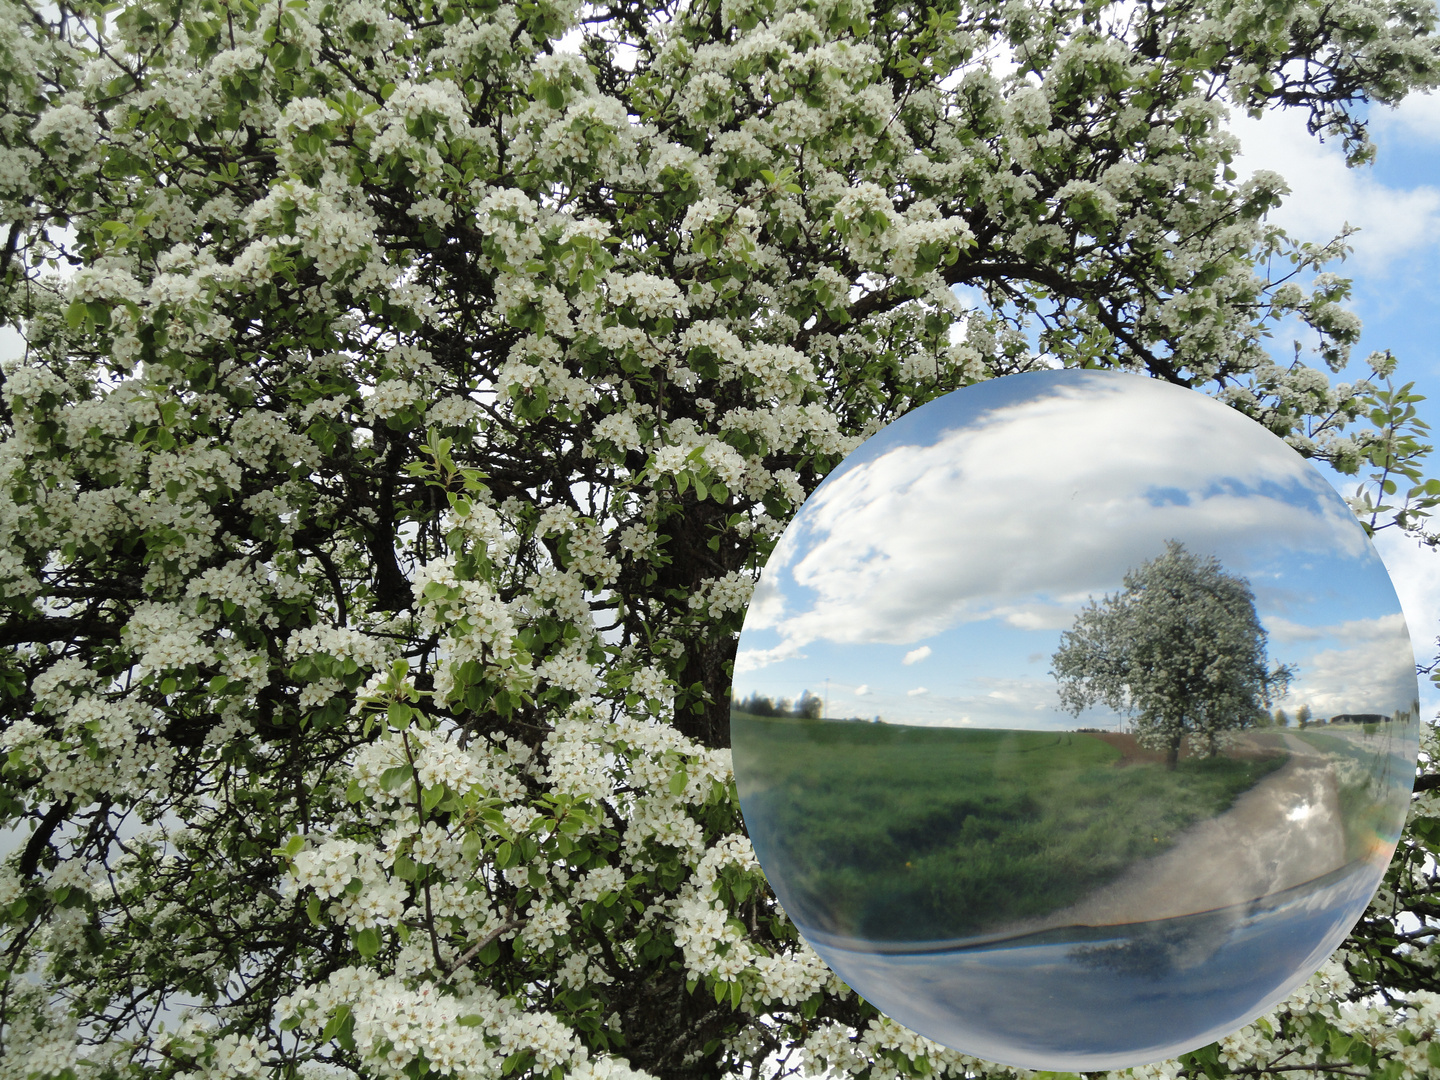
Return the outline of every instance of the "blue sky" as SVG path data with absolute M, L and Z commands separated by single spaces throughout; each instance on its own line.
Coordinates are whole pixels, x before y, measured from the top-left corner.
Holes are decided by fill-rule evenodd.
M 1316 469 L 1263 429 L 1206 396 L 1138 376 L 1072 371 L 1010 377 L 951 394 L 902 418 L 847 459 L 808 501 L 779 544 L 749 610 L 736 664 L 736 693 L 795 698 L 804 689 L 827 696 L 828 716 L 882 716 L 893 722 L 1016 727 L 1074 727 L 1077 720 L 1059 711 L 1049 659 L 1088 600 L 1120 590 L 1125 572 L 1162 553 L 1172 537 L 1250 580 L 1275 658 L 1301 669 L 1286 706 L 1309 705 L 1316 716 L 1407 708 L 1415 685 L 1403 618 L 1385 569 L 1347 508 Z M 1091 713 L 1080 723 L 1113 723 L 1110 714 Z

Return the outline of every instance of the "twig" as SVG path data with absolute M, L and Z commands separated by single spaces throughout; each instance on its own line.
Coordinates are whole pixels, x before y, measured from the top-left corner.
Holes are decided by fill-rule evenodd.
M 444 981 L 448 983 L 452 981 L 459 970 L 467 966 L 478 952 L 507 932 L 517 929 L 523 925 L 524 920 L 516 918 L 503 923 L 490 931 L 468 949 L 455 963 L 451 968 Z

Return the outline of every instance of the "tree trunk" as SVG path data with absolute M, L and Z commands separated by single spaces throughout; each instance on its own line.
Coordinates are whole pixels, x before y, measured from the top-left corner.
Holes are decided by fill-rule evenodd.
M 1182 736 L 1176 736 L 1171 741 L 1167 749 L 1166 760 L 1166 767 L 1168 771 L 1176 771 L 1178 764 L 1178 759 Z

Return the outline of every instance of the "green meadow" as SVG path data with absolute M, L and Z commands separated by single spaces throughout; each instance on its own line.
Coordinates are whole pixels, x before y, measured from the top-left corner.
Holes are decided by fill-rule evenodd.
M 1169 848 L 1176 835 L 1197 821 L 1220 814 L 1243 792 L 1285 761 L 1284 752 L 1262 759 L 1183 759 L 1174 772 L 1157 762 L 1123 762 L 1121 751 L 1093 734 L 964 729 L 755 717 L 732 711 L 732 742 L 747 826 L 763 859 L 788 867 L 786 895 L 791 914 L 805 927 L 876 941 L 946 940 L 990 932 L 1010 922 L 1051 914 L 1114 879 L 1129 865 Z

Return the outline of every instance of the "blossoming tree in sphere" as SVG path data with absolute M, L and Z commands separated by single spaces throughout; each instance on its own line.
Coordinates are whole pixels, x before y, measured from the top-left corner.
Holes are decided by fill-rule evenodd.
M 1194 742 L 1190 752 L 1215 756 L 1229 732 L 1269 719 L 1268 706 L 1283 694 L 1294 673 L 1289 666 L 1267 663 L 1266 632 L 1257 613 L 1249 580 L 1226 572 L 1217 558 L 1198 556 L 1173 539 L 1162 554 L 1126 572 L 1123 590 L 1082 607 L 1051 659 L 1061 706 L 1076 715 L 1099 701 L 1132 718 L 1141 744 L 1165 753 L 1166 767 L 1174 771 L 1187 735 Z
M 23 335 L 23 356 L 6 362 L 0 425 L 0 820 L 9 839 L 0 874 L 0 1077 L 625 1077 L 1006 1075 L 901 1029 L 851 993 L 805 947 L 767 889 L 739 821 L 726 743 L 731 656 L 751 584 L 790 514 L 848 449 L 906 410 L 969 382 L 1050 363 L 1120 366 L 1212 393 L 1358 481 L 1354 504 L 1370 525 L 1415 530 L 1440 489 L 1423 478 L 1413 396 L 1387 382 L 1393 359 L 1373 356 L 1375 379 L 1332 384 L 1359 332 L 1328 248 L 1294 244 L 1264 219 L 1285 191 L 1277 175 L 1236 176 L 1224 110 L 1300 109 L 1358 163 L 1369 157 L 1362 107 L 1436 84 L 1435 11 L 1411 0 L 1182 0 L 1169 4 L 722 0 L 582 6 L 566 0 L 149 0 L 4 3 L 0 5 L 0 319 Z M 1391 878 L 1342 956 L 1263 1023 L 1145 1075 L 1334 1071 L 1400 1080 L 1437 1063 L 1433 869 L 1440 819 L 1423 793 Z M 1261 345 L 1269 328 L 1292 314 L 1313 331 L 1319 354 L 1278 365 Z

